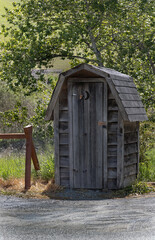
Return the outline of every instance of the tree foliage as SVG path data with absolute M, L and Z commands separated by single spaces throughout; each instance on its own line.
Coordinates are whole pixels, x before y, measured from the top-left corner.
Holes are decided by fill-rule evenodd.
M 6 16 L 9 26 L 2 26 L 2 34 L 6 37 L 10 37 L 6 41 L 1 43 L 1 47 L 0 60 L 1 64 L 0 75 L 1 79 L 6 80 L 13 90 L 20 86 L 26 89 L 33 90 L 37 88 L 37 80 L 32 76 L 31 71 L 35 68 L 48 67 L 52 65 L 52 60 L 58 57 L 71 59 L 74 65 L 81 62 L 88 62 L 96 65 L 109 67 L 131 75 L 136 79 L 136 83 L 144 101 L 147 106 L 151 105 L 154 101 L 153 97 L 154 85 L 153 79 L 155 71 L 153 55 L 154 50 L 153 47 L 153 22 L 154 0 L 58 0 L 21 0 L 21 3 L 14 4 L 14 9 L 11 11 L 6 8 Z

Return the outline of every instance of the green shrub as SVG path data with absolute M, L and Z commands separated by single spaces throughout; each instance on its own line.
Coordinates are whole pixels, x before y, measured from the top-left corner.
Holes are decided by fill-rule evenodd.
M 38 158 L 39 160 L 40 166 L 40 170 L 36 172 L 33 168 L 32 172 L 32 176 L 36 179 L 39 178 L 39 179 L 44 180 L 48 182 L 50 179 L 54 178 L 54 155 L 52 153 L 46 152 L 46 153 L 42 154 L 44 153 L 39 154 Z
M 132 188 L 131 193 L 135 193 L 140 194 L 148 193 L 152 191 L 152 188 L 148 187 L 147 183 L 143 182 L 141 182 L 137 181 L 136 183 L 132 185 Z
M 146 152 L 145 155 L 145 161 L 141 162 L 140 161 L 139 168 L 139 180 L 144 181 L 153 181 L 151 182 L 155 181 L 155 148 L 154 148 L 151 150 Z

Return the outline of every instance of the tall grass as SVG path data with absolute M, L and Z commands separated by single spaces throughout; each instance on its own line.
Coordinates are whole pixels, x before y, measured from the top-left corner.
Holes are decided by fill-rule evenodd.
M 10 178 L 20 178 L 24 176 L 24 170 L 25 166 L 24 159 L 23 157 L 15 156 L 16 155 L 13 155 L 9 156 L 4 156 L 0 158 L 0 177 L 6 180 Z
M 5 180 L 7 180 L 11 178 L 23 178 L 25 174 L 25 156 L 23 155 L 19 156 L 16 154 L 12 154 L 9 156 L 4 156 L 0 158 L 0 178 L 2 178 Z M 34 169 L 33 164 L 32 165 L 32 178 L 37 178 L 48 181 L 49 180 L 53 178 L 54 178 L 54 156 L 48 152 L 44 154 L 42 153 L 38 155 L 38 159 L 40 164 L 40 170 L 36 172 Z
M 139 180 L 144 181 L 150 181 L 154 182 L 155 180 L 155 148 L 151 149 L 151 150 L 146 152 L 146 159 L 145 161 L 140 163 L 139 166 Z

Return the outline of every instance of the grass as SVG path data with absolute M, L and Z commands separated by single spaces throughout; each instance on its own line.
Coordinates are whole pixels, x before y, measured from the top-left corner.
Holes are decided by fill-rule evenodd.
M 140 163 L 139 166 L 139 180 L 144 181 L 150 181 L 155 182 L 155 148 L 153 148 L 153 149 L 147 152 L 146 153 L 146 159 L 145 161 Z
M 14 178 L 24 178 L 25 170 L 25 156 L 23 155 L 20 156 L 12 154 L 9 156 L 4 156 L 0 158 L 0 178 L 6 180 Z M 54 158 L 53 154 L 47 153 L 45 154 L 40 154 L 39 153 L 38 158 L 40 165 L 41 170 L 36 172 L 32 165 L 32 178 L 35 179 L 40 179 L 48 182 L 50 179 L 54 178 Z

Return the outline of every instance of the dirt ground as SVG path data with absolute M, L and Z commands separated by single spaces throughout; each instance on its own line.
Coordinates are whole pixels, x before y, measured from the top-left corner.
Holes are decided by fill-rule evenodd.
M 120 198 L 136 196 L 140 196 L 141 194 L 136 193 L 132 194 L 126 189 L 121 190 L 117 191 L 113 191 L 87 190 L 83 189 L 79 190 L 80 189 L 74 190 L 66 189 L 62 187 L 58 186 L 54 184 L 54 180 L 52 180 L 47 183 L 40 180 L 33 180 L 31 184 L 31 188 L 27 191 L 24 190 L 24 179 L 14 179 L 4 180 L 0 178 L 0 194 L 5 195 L 10 195 L 18 197 L 29 198 L 48 199 L 77 200 L 95 200 Z M 155 192 L 155 183 L 147 183 L 147 185 L 152 191 L 150 192 Z

